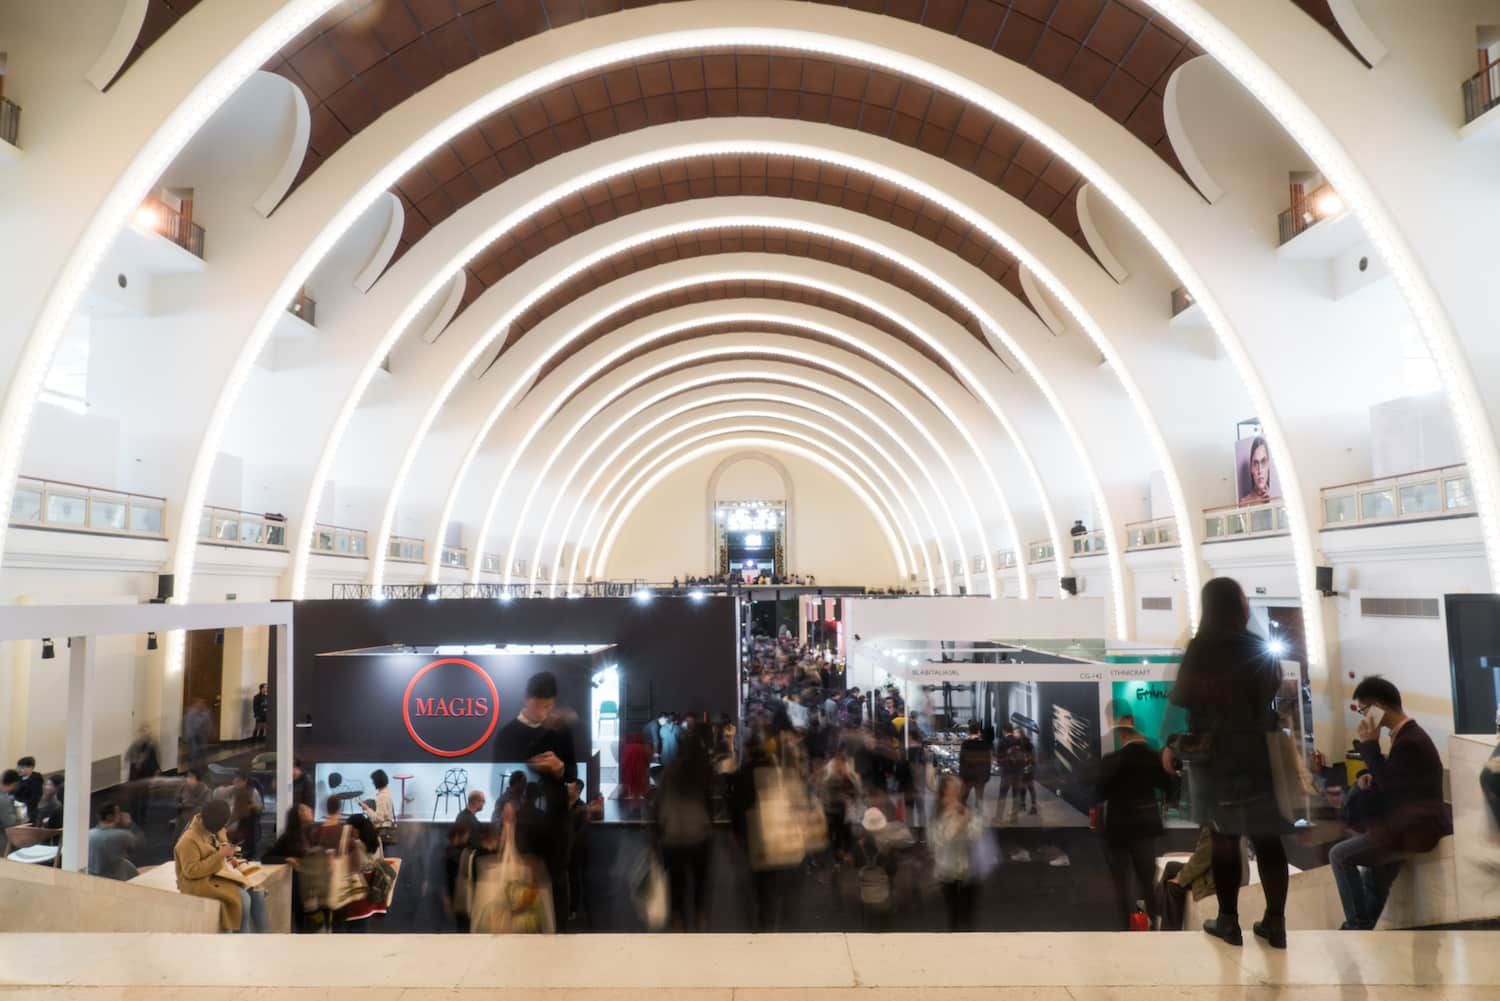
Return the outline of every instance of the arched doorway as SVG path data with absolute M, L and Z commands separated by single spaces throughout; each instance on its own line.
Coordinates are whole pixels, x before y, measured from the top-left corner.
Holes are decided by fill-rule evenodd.
M 746 580 L 790 574 L 791 518 L 794 490 L 791 474 L 782 462 L 766 452 L 736 452 L 719 463 L 709 477 L 706 494 L 709 522 L 707 563 L 712 573 L 725 576 L 736 575 Z

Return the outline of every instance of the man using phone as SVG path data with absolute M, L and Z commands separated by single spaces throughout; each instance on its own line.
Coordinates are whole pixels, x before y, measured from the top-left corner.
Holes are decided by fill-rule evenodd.
M 541 672 L 528 679 L 523 706 L 517 717 L 500 730 L 496 737 L 496 760 L 509 763 L 524 762 L 535 776 L 540 795 L 539 810 L 521 810 L 518 814 L 517 841 L 521 852 L 540 856 L 546 864 L 552 886 L 555 913 L 561 921 L 570 913 L 567 864 L 570 830 L 566 784 L 576 778 L 575 750 L 568 722 L 557 710 L 558 685 L 553 673 Z
M 1377 675 L 1364 678 L 1354 690 L 1354 700 L 1361 717 L 1356 734 L 1356 743 L 1368 770 L 1357 780 L 1363 815 L 1368 818 L 1364 831 L 1339 842 L 1330 852 L 1330 862 L 1345 914 L 1344 930 L 1367 930 L 1375 928 L 1402 863 L 1412 855 L 1431 851 L 1442 837 L 1452 834 L 1451 812 L 1443 799 L 1443 765 L 1436 747 L 1420 725 L 1404 713 L 1400 692 L 1393 683 Z M 1383 755 L 1380 744 L 1380 730 L 1390 733 L 1390 751 Z

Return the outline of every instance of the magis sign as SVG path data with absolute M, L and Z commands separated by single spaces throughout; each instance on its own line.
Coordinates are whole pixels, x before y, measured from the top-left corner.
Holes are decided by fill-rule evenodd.
M 412 740 L 427 752 L 445 758 L 463 757 L 481 748 L 494 733 L 499 717 L 499 698 L 494 681 L 486 671 L 473 661 L 461 658 L 443 658 L 428 662 L 415 672 L 406 687 L 402 702 L 403 722 Z

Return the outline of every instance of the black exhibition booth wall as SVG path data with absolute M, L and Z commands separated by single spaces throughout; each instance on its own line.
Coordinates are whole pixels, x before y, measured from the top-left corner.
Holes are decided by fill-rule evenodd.
M 659 596 L 645 602 L 629 598 L 529 598 L 502 602 L 492 599 L 396 600 L 321 600 L 297 602 L 294 612 L 294 719 L 303 720 L 314 702 L 325 704 L 317 658 L 322 654 L 399 644 L 415 646 L 503 644 L 613 645 L 612 660 L 619 667 L 622 687 L 621 712 L 627 727 L 665 711 L 738 714 L 738 667 L 735 604 L 732 598 L 709 596 L 701 598 Z M 333 693 L 353 717 L 373 711 L 358 689 Z

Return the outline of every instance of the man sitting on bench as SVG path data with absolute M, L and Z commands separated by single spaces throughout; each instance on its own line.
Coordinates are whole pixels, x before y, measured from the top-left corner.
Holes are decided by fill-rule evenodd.
M 1368 770 L 1357 779 L 1362 814 L 1369 818 L 1362 832 L 1345 839 L 1330 850 L 1330 862 L 1345 915 L 1344 930 L 1367 930 L 1375 928 L 1402 863 L 1413 855 L 1431 851 L 1443 837 L 1452 834 L 1451 812 L 1443 799 L 1443 764 L 1435 745 L 1419 724 L 1404 713 L 1398 687 L 1380 676 L 1364 678 L 1354 690 L 1354 701 L 1362 718 L 1357 729 L 1357 746 Z M 1381 729 L 1391 732 L 1390 755 L 1382 755 L 1379 739 Z

